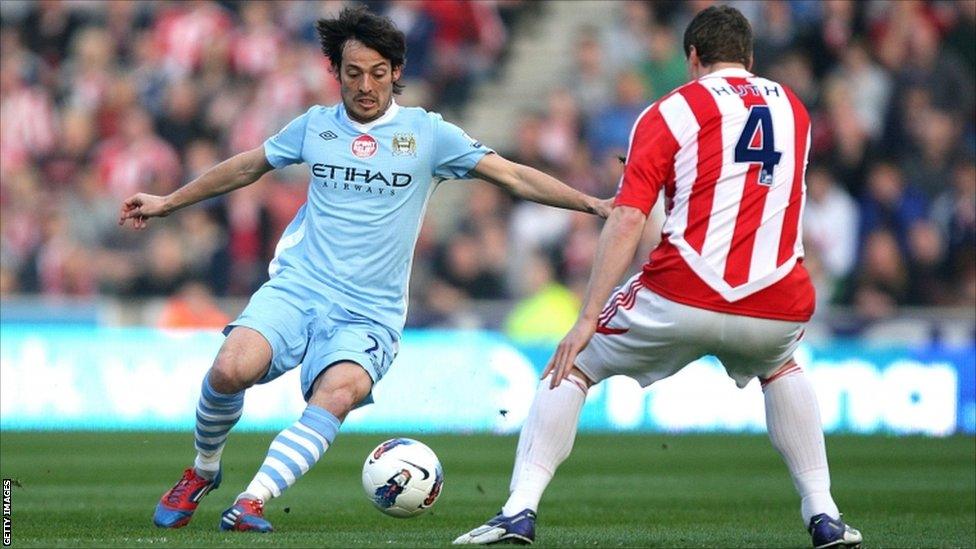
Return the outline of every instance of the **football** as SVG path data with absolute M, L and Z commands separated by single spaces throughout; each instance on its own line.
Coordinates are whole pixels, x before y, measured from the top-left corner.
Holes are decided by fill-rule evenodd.
M 367 496 L 379 510 L 388 515 L 399 518 L 408 518 L 416 516 L 424 512 L 434 504 L 440 495 L 443 483 L 443 473 L 441 465 L 435 453 L 425 444 L 409 438 L 394 438 L 381 443 L 368 455 L 363 467 L 362 477 L 363 487 Z

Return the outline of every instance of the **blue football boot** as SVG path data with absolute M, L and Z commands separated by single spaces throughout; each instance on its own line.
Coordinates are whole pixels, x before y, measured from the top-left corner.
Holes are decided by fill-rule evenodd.
M 272 525 L 263 517 L 263 503 L 260 499 L 239 498 L 234 505 L 223 512 L 220 524 L 220 530 L 228 531 L 253 532 L 265 533 L 273 531 Z
M 483 525 L 470 531 L 454 540 L 453 544 L 458 545 L 469 544 L 486 545 L 498 543 L 509 543 L 523 545 L 533 544 L 535 537 L 535 527 L 536 513 L 529 509 L 525 509 L 511 517 L 504 516 L 501 512 Z
M 863 538 L 859 531 L 844 523 L 841 518 L 834 519 L 826 514 L 819 514 L 811 518 L 808 530 L 812 538 L 813 548 L 818 549 L 836 547 L 846 547 L 855 548 L 860 547 Z

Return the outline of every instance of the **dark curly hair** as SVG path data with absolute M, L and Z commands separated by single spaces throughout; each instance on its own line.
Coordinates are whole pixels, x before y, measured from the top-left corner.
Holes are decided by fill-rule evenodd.
M 356 40 L 376 51 L 383 57 L 390 61 L 392 69 L 402 68 L 406 60 L 406 47 L 404 34 L 398 30 L 389 18 L 373 14 L 364 6 L 344 8 L 335 19 L 319 19 L 316 24 L 322 51 L 328 57 L 338 77 L 344 46 L 348 40 Z M 393 82 L 393 94 L 400 94 L 405 86 L 397 82 Z
M 741 63 L 749 68 L 753 51 L 753 36 L 750 24 L 740 11 L 730 6 L 711 6 L 698 13 L 689 24 L 684 35 L 684 49 L 686 57 L 690 56 L 690 48 L 694 46 L 702 64 L 706 66 L 719 62 L 730 62 Z

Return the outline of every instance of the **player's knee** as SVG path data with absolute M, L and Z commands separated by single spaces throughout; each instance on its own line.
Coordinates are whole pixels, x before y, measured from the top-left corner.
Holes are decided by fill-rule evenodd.
M 253 360 L 249 360 L 246 354 L 234 349 L 221 349 L 210 370 L 209 377 L 211 386 L 218 392 L 230 394 L 235 393 L 253 386 L 264 374 L 267 369 L 267 365 L 256 365 Z
M 324 407 L 337 417 L 343 417 L 350 412 L 353 408 L 365 395 L 360 395 L 351 387 L 345 386 L 343 387 L 335 388 L 327 392 L 323 395 L 326 402 Z
M 326 370 L 315 383 L 310 403 L 323 407 L 332 414 L 341 419 L 367 396 L 372 386 L 372 381 L 368 374 L 357 365 L 349 363 L 338 365 Z

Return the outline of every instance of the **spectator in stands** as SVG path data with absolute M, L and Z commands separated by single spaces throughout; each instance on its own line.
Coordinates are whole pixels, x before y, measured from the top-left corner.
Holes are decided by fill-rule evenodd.
M 179 288 L 175 294 L 167 299 L 156 323 L 157 327 L 167 329 L 222 329 L 231 319 L 217 304 L 207 285 L 199 281 L 189 280 Z
M 128 290 L 129 295 L 140 298 L 169 296 L 173 294 L 188 281 L 191 277 L 181 239 L 175 229 L 166 227 L 158 230 L 152 235 L 143 260 L 142 269 L 135 278 L 132 285 Z
M 558 278 L 564 281 L 575 290 L 579 290 L 581 297 L 592 268 L 603 222 L 588 219 L 584 216 L 577 215 L 573 213 L 570 218 L 570 226 L 560 245 L 556 250 L 556 256 L 559 260 L 557 271 Z
M 945 37 L 945 45 L 953 51 L 956 56 L 962 61 L 963 66 L 970 67 L 976 67 L 976 2 L 952 2 L 951 7 L 957 11 L 951 24 L 951 28 Z
M 179 158 L 175 149 L 155 134 L 151 118 L 145 110 L 134 106 L 125 113 L 121 121 L 119 134 L 100 145 L 95 157 L 100 177 L 107 189 L 113 196 L 122 197 L 141 188 L 149 188 L 154 192 L 167 193 L 173 190 L 179 183 L 182 171 Z
M 598 31 L 595 27 L 584 26 L 576 30 L 577 40 L 574 55 L 574 63 L 568 73 L 564 78 L 564 86 L 573 92 L 577 103 L 583 111 L 584 117 L 590 119 L 597 113 L 609 105 L 612 100 L 611 78 L 599 38 Z
M 820 140 L 818 148 L 820 153 L 815 158 L 825 157 L 832 170 L 847 186 L 848 191 L 856 197 L 864 194 L 864 184 L 872 158 L 870 135 L 866 124 L 857 111 L 853 97 L 855 94 L 847 84 L 835 78 L 823 87 L 824 110 L 814 117 L 820 122 L 818 131 Z M 827 154 L 822 148 L 827 145 Z
M 606 108 L 597 113 L 588 120 L 588 143 L 597 159 L 608 155 L 625 156 L 629 144 L 630 130 L 639 115 L 647 106 L 647 100 L 643 82 L 636 72 L 625 72 L 617 76 L 614 102 Z
M 819 107 L 820 86 L 813 72 L 810 57 L 804 50 L 794 49 L 786 52 L 774 66 L 770 67 L 770 77 L 788 86 L 805 104 L 813 108 Z
M 231 272 L 234 265 L 229 253 L 227 232 L 215 220 L 217 212 L 198 205 L 184 211 L 177 221 L 182 239 L 182 245 L 188 272 L 194 280 L 207 284 L 209 288 L 216 288 L 218 296 L 224 294 L 231 284 Z
M 949 300 L 955 304 L 972 306 L 976 304 L 976 163 L 973 156 L 958 159 L 953 171 L 952 185 L 939 196 L 934 203 L 931 212 L 931 219 L 938 224 L 946 249 L 943 272 L 949 283 Z
M 853 291 L 853 303 L 858 313 L 864 317 L 874 319 L 890 316 L 896 309 L 898 305 L 905 302 L 909 291 L 909 279 L 904 257 L 893 233 L 885 229 L 878 229 L 866 235 L 859 262 L 861 266 Z
M 909 233 L 914 225 L 926 220 L 928 206 L 922 193 L 905 181 L 899 168 L 890 162 L 882 161 L 873 166 L 869 175 L 867 193 L 861 203 L 862 216 L 860 233 L 864 238 L 878 230 L 889 231 L 895 239 L 901 254 L 907 254 L 909 247 Z
M 654 101 L 685 83 L 688 79 L 686 61 L 682 50 L 673 31 L 669 27 L 657 26 L 650 29 L 646 35 L 645 42 L 647 53 L 642 61 L 631 66 L 638 71 L 643 80 L 644 87 L 647 91 L 647 99 Z
M 74 173 L 73 188 L 74 192 L 59 193 L 68 233 L 81 245 L 94 253 L 101 248 L 106 246 L 112 236 L 117 233 L 117 224 L 112 221 L 118 207 L 116 201 L 109 195 L 105 193 L 96 169 L 86 166 L 78 166 L 78 171 Z
M 648 37 L 653 33 L 661 29 L 651 29 L 652 17 L 649 4 L 641 1 L 623 2 L 618 11 L 616 24 L 603 35 L 601 49 L 606 52 L 606 61 L 611 71 L 616 72 L 633 69 L 641 64 L 646 57 Z
M 513 146 L 508 152 L 508 157 L 517 162 L 548 172 L 554 169 L 543 151 L 542 147 L 545 115 L 538 112 L 524 112 L 518 118 L 518 124 L 514 131 Z
M 432 40 L 435 30 L 435 21 L 425 16 L 423 3 L 409 0 L 392 0 L 384 12 L 405 35 L 406 47 L 409 54 L 409 62 L 403 68 L 401 81 L 405 86 L 404 92 L 410 95 L 402 100 L 406 103 L 412 105 L 431 106 L 433 101 L 428 83 L 433 73 L 432 52 Z
M 790 3 L 782 0 L 774 0 L 761 3 L 760 17 L 752 18 L 755 35 L 754 68 L 757 74 L 764 74 L 786 54 L 794 42 L 797 29 L 794 23 Z
M 952 176 L 952 163 L 957 155 L 960 129 L 955 119 L 950 112 L 934 109 L 925 109 L 915 113 L 910 131 L 912 138 L 913 154 L 905 156 L 901 163 L 905 178 L 917 188 L 923 191 L 928 199 L 932 199 L 945 189 Z
M 971 120 L 974 108 L 974 80 L 973 67 L 964 67 L 950 50 L 942 47 L 934 17 L 921 3 L 895 3 L 888 15 L 877 24 L 879 55 L 897 75 L 894 96 L 902 99 L 888 115 L 892 118 L 890 130 L 886 133 L 886 147 L 893 150 L 900 146 L 902 152 L 911 139 L 912 116 L 921 109 L 930 108 L 950 112 L 961 120 Z
M 548 164 L 558 168 L 564 167 L 571 161 L 582 131 L 582 123 L 580 110 L 571 92 L 565 89 L 561 88 L 550 92 L 548 99 L 548 109 L 540 127 L 539 144 L 540 152 Z
M 25 19 L 20 24 L 27 47 L 38 54 L 48 63 L 55 65 L 67 57 L 69 47 L 75 35 L 85 25 L 85 16 L 81 11 L 73 9 L 69 3 L 56 0 L 43 0 L 33 4 Z
M 89 111 L 78 108 L 64 109 L 60 118 L 59 146 L 41 158 L 38 167 L 48 188 L 70 194 L 77 177 L 91 165 L 91 152 L 95 137 L 95 121 Z
M 66 217 L 58 204 L 44 204 L 41 214 L 43 235 L 41 240 L 32 252 L 26 263 L 21 282 L 23 289 L 32 288 L 47 295 L 70 296 L 93 296 L 97 289 L 96 271 L 90 264 L 90 253 L 74 237 L 70 232 Z
M 950 293 L 942 274 L 941 268 L 944 255 L 944 248 L 941 236 L 935 224 L 928 220 L 924 219 L 912 225 L 909 230 L 908 239 L 909 252 L 906 263 L 909 275 L 909 289 L 903 303 L 911 305 L 944 305 L 951 301 Z
M 33 161 L 51 152 L 57 144 L 55 128 L 58 116 L 50 88 L 43 85 L 40 80 L 42 69 L 41 61 L 23 48 L 17 47 L 8 54 L 6 50 L 0 63 L 0 173 L 8 173 L 28 166 Z M 8 30 L 4 34 L 6 44 L 15 34 Z
M 455 111 L 468 100 L 472 85 L 484 79 L 489 73 L 506 40 L 506 32 L 494 4 L 486 2 L 469 2 L 462 0 L 426 0 L 425 12 L 434 22 L 434 32 L 432 40 L 434 51 L 432 58 L 436 71 L 432 78 L 438 105 L 442 110 Z
M 286 38 L 276 24 L 273 12 L 275 5 L 268 2 L 247 2 L 242 5 L 240 14 L 243 25 L 234 29 L 231 35 L 230 55 L 231 64 L 237 74 L 259 77 L 273 70 L 285 45 Z
M 819 20 L 803 29 L 797 41 L 797 45 L 805 51 L 816 53 L 810 57 L 813 71 L 817 78 L 821 78 L 827 74 L 830 68 L 834 66 L 849 46 L 855 35 L 862 31 L 863 24 L 862 13 L 856 2 L 840 0 L 819 3 Z
M 434 260 L 433 273 L 438 279 L 454 288 L 466 297 L 477 299 L 500 299 L 506 295 L 503 273 L 494 270 L 494 266 L 485 261 L 479 244 L 483 242 L 472 228 L 466 228 L 442 245 Z
M 892 90 L 891 77 L 879 66 L 873 62 L 867 49 L 862 41 L 854 41 L 842 54 L 841 61 L 831 75 L 829 85 L 835 84 L 853 91 L 849 94 L 853 109 L 861 126 L 871 140 L 878 139 L 883 129 L 884 119 Z
M 580 298 L 569 289 L 557 281 L 551 261 L 536 250 L 530 257 L 518 292 L 523 298 L 515 304 L 511 312 L 506 319 L 504 328 L 507 336 L 517 343 L 526 344 L 552 344 L 559 341 L 572 326 L 580 306 Z
M 832 302 L 844 295 L 843 287 L 855 264 L 858 245 L 859 215 L 857 204 L 843 188 L 837 184 L 832 175 L 824 166 L 815 164 L 808 168 L 806 179 L 808 191 L 803 220 L 803 230 L 805 251 L 818 260 L 822 277 L 813 277 L 819 301 L 827 303 Z
M 163 64 L 168 75 L 172 77 L 181 77 L 199 70 L 208 56 L 221 56 L 225 58 L 233 22 L 228 12 L 216 2 L 195 2 L 193 3 L 169 3 L 164 5 L 154 22 L 153 30 L 156 47 L 162 52 Z
M 193 141 L 205 136 L 206 132 L 200 110 L 200 99 L 195 85 L 186 78 L 173 81 L 167 88 L 163 111 L 154 123 L 160 137 L 168 142 L 178 153 L 183 154 L 187 146 Z

